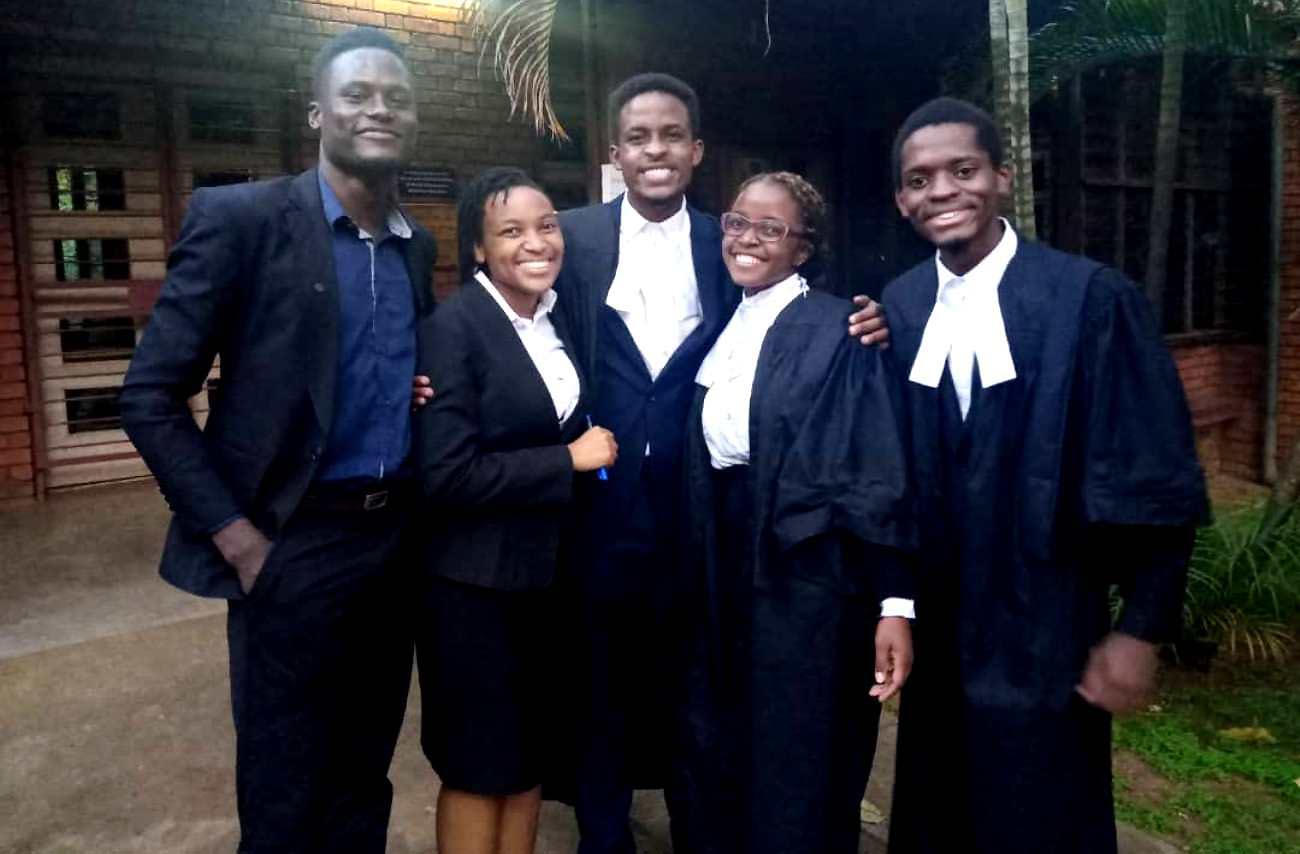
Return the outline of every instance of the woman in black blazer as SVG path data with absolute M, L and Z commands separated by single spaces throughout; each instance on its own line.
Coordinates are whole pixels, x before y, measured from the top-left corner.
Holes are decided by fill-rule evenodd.
M 533 850 L 540 802 L 546 687 L 541 677 L 558 626 L 551 592 L 579 473 L 592 473 L 613 463 L 618 451 L 611 432 L 588 424 L 583 389 L 567 330 L 552 309 L 557 298 L 552 289 L 565 249 L 553 204 L 524 172 L 510 167 L 483 172 L 465 187 L 457 208 L 461 269 L 476 271 L 459 292 L 438 307 L 422 328 L 422 372 L 430 377 L 436 395 L 415 417 L 421 475 L 429 500 L 429 536 L 423 537 L 424 607 L 417 645 L 423 706 L 422 747 L 442 782 L 437 811 L 438 848 L 444 854 L 527 854 Z

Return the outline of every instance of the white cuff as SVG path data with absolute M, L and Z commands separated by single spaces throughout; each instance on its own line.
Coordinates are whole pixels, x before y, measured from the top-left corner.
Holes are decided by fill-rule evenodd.
M 897 597 L 884 598 L 881 604 L 880 617 L 903 617 L 911 620 L 915 620 L 914 600 Z

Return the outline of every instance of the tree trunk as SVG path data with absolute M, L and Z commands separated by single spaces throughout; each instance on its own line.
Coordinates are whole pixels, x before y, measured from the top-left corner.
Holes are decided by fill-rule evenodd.
M 1167 0 L 1162 72 L 1155 157 L 1155 168 L 1148 234 L 1149 243 L 1145 276 L 1147 292 L 1152 301 L 1157 320 L 1163 330 L 1164 300 L 1173 206 L 1174 184 L 1177 170 L 1184 60 L 1187 44 L 1187 0 Z
M 1030 116 L 1027 0 L 1005 0 L 1006 11 L 1008 54 L 1008 79 L 1010 131 L 1008 138 L 1010 160 L 1014 175 L 1014 205 L 1016 225 L 1021 236 L 1031 240 L 1037 239 L 1032 164 L 1032 144 Z
M 991 69 L 992 73 L 994 114 L 1004 134 L 1009 131 L 1010 100 L 1009 80 L 1010 76 L 1010 54 L 1008 40 L 1007 0 L 989 0 L 990 48 Z

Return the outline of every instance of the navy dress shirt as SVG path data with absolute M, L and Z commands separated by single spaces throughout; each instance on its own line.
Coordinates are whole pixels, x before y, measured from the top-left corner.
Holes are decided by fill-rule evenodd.
M 318 176 L 325 217 L 331 228 L 333 254 L 340 297 L 338 367 L 334 412 L 318 480 L 384 479 L 399 470 L 410 449 L 410 399 L 416 359 L 416 312 L 414 294 L 405 263 L 405 247 L 413 231 L 396 207 L 389 212 L 384 233 L 372 236 L 359 229 L 348 216 L 323 176 Z

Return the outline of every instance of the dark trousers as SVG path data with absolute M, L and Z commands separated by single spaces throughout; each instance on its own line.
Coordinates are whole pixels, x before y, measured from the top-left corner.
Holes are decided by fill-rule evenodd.
M 405 512 L 389 508 L 371 511 L 324 512 L 307 504 L 281 532 L 249 596 L 230 602 L 228 622 L 232 701 L 237 742 L 236 769 L 238 810 L 241 827 L 240 854 L 370 854 L 384 851 L 393 790 L 387 774 L 402 721 L 411 674 L 412 642 L 402 607 L 409 600 L 401 539 Z
M 673 519 L 665 512 L 656 513 L 645 491 L 630 508 L 621 508 L 620 537 L 599 544 L 581 586 L 582 634 L 586 676 L 577 731 L 579 737 L 575 810 L 580 832 L 579 854 L 636 854 L 628 819 L 634 788 L 663 788 L 671 819 L 678 800 L 667 776 L 673 724 L 682 683 L 681 608 Z

